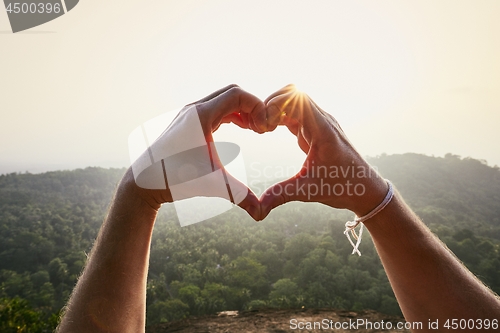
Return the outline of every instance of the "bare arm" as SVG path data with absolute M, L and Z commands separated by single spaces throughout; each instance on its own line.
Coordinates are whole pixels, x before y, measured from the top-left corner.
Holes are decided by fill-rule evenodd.
M 442 325 L 449 319 L 500 319 L 500 302 L 494 293 L 481 283 L 455 256 L 420 220 L 405 203 L 398 193 L 389 205 L 377 215 L 365 223 L 371 234 L 376 247 L 399 303 L 407 321 L 419 321 L 424 323 L 424 328 L 429 319 L 433 321 L 439 318 L 440 330 L 444 329 Z
M 130 170 L 129 169 L 119 186 L 108 215 L 103 224 L 89 258 L 85 270 L 77 283 L 57 332 L 144 332 L 145 322 L 146 284 L 151 236 L 159 204 L 155 207 L 142 199 L 137 190 Z
M 391 202 L 378 214 L 364 223 L 371 234 L 396 296 L 407 321 L 422 321 L 426 330 L 428 321 L 438 319 L 441 326 L 448 319 L 500 319 L 500 302 L 494 293 L 477 280 L 446 247 L 437 237 L 433 235 L 404 202 L 397 192 Z M 359 217 L 366 215 L 381 203 L 388 190 L 387 184 L 370 166 L 353 147 L 335 119 L 316 105 L 306 94 L 297 91 L 293 86 L 287 86 L 269 97 L 266 101 L 268 108 L 275 107 L 279 109 L 283 116 L 278 122 L 285 125 L 297 136 L 299 146 L 307 154 L 306 161 L 298 175 L 275 185 L 261 196 L 263 219 L 273 208 L 290 201 L 317 201 L 333 207 L 350 209 Z M 329 170 L 352 167 L 356 172 L 336 175 Z M 272 130 L 277 124 L 268 122 L 259 125 Z M 353 192 L 354 186 L 358 186 L 358 194 Z M 351 187 L 351 196 L 345 190 Z
M 125 175 L 119 185 L 108 214 L 102 226 L 84 270 L 69 300 L 57 332 L 86 332 L 97 333 L 101 332 L 134 333 L 145 331 L 146 287 L 151 236 L 158 209 L 162 203 L 173 201 L 172 194 L 166 184 L 164 189 L 149 190 L 138 186 L 131 167 Z M 197 108 L 189 108 L 189 112 L 194 112 L 198 116 L 207 143 L 212 141 L 212 134 L 222 122 L 245 120 L 250 112 L 262 112 L 264 105 L 260 100 L 235 86 L 229 86 L 195 103 Z M 256 218 L 260 215 L 260 204 L 254 194 L 248 190 L 245 198 L 237 204 Z M 188 131 L 187 136 L 191 136 L 190 129 L 172 126 L 163 135 L 169 135 L 169 131 Z M 207 163 L 211 164 L 221 164 L 214 154 Z M 183 117 L 188 117 L 186 112 L 178 115 L 181 124 Z M 168 140 L 159 141 L 168 144 Z M 163 177 L 158 181 L 165 181 Z

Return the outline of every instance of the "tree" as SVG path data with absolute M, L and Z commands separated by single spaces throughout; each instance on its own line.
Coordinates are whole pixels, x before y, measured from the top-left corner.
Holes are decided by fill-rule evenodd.
M 272 304 L 279 307 L 286 307 L 293 306 L 297 305 L 297 298 L 299 295 L 299 289 L 296 283 L 287 278 L 276 281 L 273 285 L 273 290 L 269 293 L 269 298 Z
M 267 268 L 253 259 L 246 257 L 238 257 L 237 259 L 232 261 L 230 265 L 229 275 L 230 283 L 236 287 L 249 289 L 254 297 L 259 297 L 268 294 L 269 288 L 265 274 Z
M 57 325 L 57 316 L 53 316 L 47 320 L 42 313 L 36 311 L 31 308 L 27 301 L 18 297 L 13 298 L 4 298 L 0 299 L 0 331 L 4 333 L 41 333 L 49 330 L 51 331 L 55 329 Z

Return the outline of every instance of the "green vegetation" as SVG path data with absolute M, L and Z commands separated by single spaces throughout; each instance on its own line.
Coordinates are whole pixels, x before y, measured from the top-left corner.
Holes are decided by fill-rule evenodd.
M 149 324 L 229 310 L 252 309 L 262 307 L 328 307 L 358 310 L 372 309 L 391 314 L 401 313 L 368 233 L 360 248 L 363 256 L 350 255 L 352 248 L 343 234 L 343 224 L 353 216 L 349 212 L 336 210 L 317 204 L 291 203 L 276 209 L 264 223 L 256 223 L 241 210 L 235 209 L 203 223 L 181 228 L 171 205 L 165 205 L 160 212 L 153 236 L 147 292 L 147 319 Z M 46 332 L 55 327 L 57 316 L 70 294 L 101 224 L 116 185 L 124 170 L 89 168 L 82 170 L 53 172 L 38 175 L 26 174 L 0 175 L 0 332 Z M 412 154 L 379 157 L 369 160 L 384 176 L 391 180 L 419 215 L 476 275 L 495 291 L 500 293 L 500 171 L 480 161 L 448 155 L 443 159 Z

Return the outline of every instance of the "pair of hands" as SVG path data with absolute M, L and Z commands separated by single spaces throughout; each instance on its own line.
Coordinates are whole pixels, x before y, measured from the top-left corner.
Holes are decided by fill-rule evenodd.
M 179 131 L 180 124 L 191 116 L 188 112 L 196 112 L 207 144 L 213 143 L 212 134 L 224 123 L 233 123 L 242 128 L 250 129 L 259 134 L 272 131 L 281 125 L 287 127 L 297 138 L 299 147 L 308 156 L 298 174 L 267 189 L 259 199 L 250 189 L 245 187 L 244 198 L 235 202 L 257 221 L 263 220 L 275 207 L 290 201 L 319 202 L 335 208 L 346 208 L 352 210 L 357 216 L 363 216 L 377 206 L 387 192 L 386 184 L 352 146 L 336 120 L 318 106 L 305 94 L 297 90 L 294 85 L 289 85 L 272 94 L 264 101 L 234 85 L 230 85 L 188 106 L 196 106 L 185 112 L 181 111 L 174 122 L 162 135 L 168 137 L 169 133 Z M 162 203 L 174 201 L 172 194 L 167 184 L 166 190 L 155 190 L 139 189 L 139 195 L 153 207 L 158 208 Z M 212 152 L 210 157 L 214 163 L 223 169 L 216 152 Z

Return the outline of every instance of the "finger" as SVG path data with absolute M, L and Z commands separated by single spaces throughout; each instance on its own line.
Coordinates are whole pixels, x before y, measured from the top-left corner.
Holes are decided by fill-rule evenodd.
M 197 105 L 198 112 L 204 125 L 210 124 L 213 130 L 221 123 L 223 118 L 233 113 L 247 114 L 264 112 L 265 108 L 264 104 L 260 99 L 238 87 L 232 87 L 221 94 L 210 100 Z
M 219 193 L 224 195 L 216 195 L 224 198 L 239 206 L 245 210 L 256 220 L 260 217 L 260 201 L 251 190 L 247 186 L 232 175 L 228 170 L 225 165 L 232 162 L 235 157 L 234 152 L 230 147 L 235 145 L 229 144 L 229 148 L 227 144 L 217 146 L 212 142 L 209 147 L 212 162 L 215 169 L 220 171 L 224 181 L 226 190 Z M 235 171 L 239 171 L 237 167 L 233 166 L 231 170 Z M 211 185 L 214 188 L 219 187 L 215 183 Z
M 282 118 L 292 118 L 307 126 L 313 123 L 316 125 L 324 125 L 328 123 L 328 120 L 335 124 L 338 129 L 342 131 L 339 124 L 333 116 L 325 111 L 313 100 L 306 94 L 296 89 L 295 85 L 288 85 L 276 93 L 268 97 L 265 101 L 265 103 L 268 108 L 274 104 L 279 106 L 282 110 Z
M 261 219 L 261 213 L 260 202 L 259 200 L 254 193 L 250 190 L 248 190 L 247 196 L 241 202 L 237 204 L 240 208 L 244 209 L 255 221 L 260 221 Z
M 296 136 L 298 144 L 301 149 L 304 153 L 308 154 L 308 153 L 310 149 L 310 144 L 305 138 L 302 131 L 302 125 L 295 120 L 285 116 L 280 123 L 280 125 L 282 125 L 286 126 L 291 133 L 295 136 Z
M 277 106 L 273 105 L 266 107 L 267 120 L 266 118 L 267 126 L 267 131 L 274 131 L 277 127 L 282 121 L 284 114 Z
M 308 99 L 306 99 L 306 95 L 296 90 L 290 90 L 282 94 L 278 95 L 267 101 L 266 106 L 269 108 L 273 106 L 277 108 L 288 117 L 294 119 L 303 125 L 303 120 L 305 113 L 309 113 L 311 109 Z
M 233 114 L 226 116 L 222 119 L 222 122 L 231 122 L 242 128 L 246 129 L 250 129 L 255 132 L 261 134 L 266 132 L 263 127 L 259 126 L 255 120 L 250 114 L 244 113 L 233 113 Z
M 261 213 L 260 206 L 260 201 L 256 196 L 245 184 L 241 182 L 230 174 L 226 169 L 222 169 L 224 176 L 229 196 L 230 201 L 236 204 L 243 209 L 246 210 L 249 215 L 257 221 L 260 217 Z
M 233 123 L 242 128 L 246 129 L 250 128 L 249 122 L 249 118 L 247 114 L 231 113 L 223 118 L 221 122 L 222 123 Z
M 308 154 L 310 149 L 310 145 L 308 141 L 305 138 L 301 130 L 299 133 L 297 136 L 298 145 L 305 154 Z
M 288 93 L 293 90 L 296 90 L 296 88 L 294 84 L 288 84 L 288 85 L 275 92 L 265 99 L 264 104 L 267 104 L 270 100 L 279 95 L 285 94 Z
M 309 97 L 305 94 L 298 91 L 292 91 L 275 97 L 269 101 L 266 106 L 269 108 L 273 105 L 279 108 L 284 114 L 283 120 L 292 119 L 300 124 L 300 128 L 305 139 L 311 144 L 313 137 L 317 137 L 326 131 L 328 131 L 328 121 L 323 115 L 312 103 Z
M 300 130 L 301 126 L 301 124 L 297 121 L 285 115 L 283 115 L 280 122 L 280 125 L 283 125 L 287 127 L 291 133 L 297 136 Z
M 218 90 L 199 100 L 195 102 L 188 104 L 189 105 L 207 102 L 208 101 L 222 94 L 230 89 L 237 87 L 239 87 L 239 86 L 235 84 L 231 84 L 227 86 Z
M 264 219 L 274 208 L 291 201 L 310 201 L 310 197 L 308 194 L 308 180 L 304 177 L 299 176 L 301 175 L 296 175 L 296 176 L 276 184 L 267 189 L 260 197 L 261 207 L 261 219 Z
M 266 112 L 253 112 L 251 118 L 250 123 L 251 129 L 259 133 L 262 133 L 272 131 L 279 125 L 283 114 L 276 106 L 272 105 L 264 110 Z M 289 93 L 296 90 L 295 86 L 293 84 L 289 84 L 271 95 L 270 95 L 263 104 L 267 104 L 268 101 L 277 96 Z
M 249 120 L 250 129 L 260 134 L 265 133 L 267 130 L 267 118 L 266 109 L 264 106 L 264 108 L 251 113 Z

